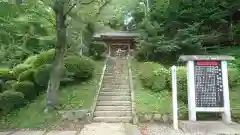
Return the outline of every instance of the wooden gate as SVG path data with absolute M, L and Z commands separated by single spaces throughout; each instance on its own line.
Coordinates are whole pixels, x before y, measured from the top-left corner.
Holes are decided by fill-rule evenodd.
M 128 50 L 129 46 L 128 48 L 128 45 L 111 45 L 110 48 L 110 56 L 115 57 L 123 57 L 127 56 L 129 51 Z

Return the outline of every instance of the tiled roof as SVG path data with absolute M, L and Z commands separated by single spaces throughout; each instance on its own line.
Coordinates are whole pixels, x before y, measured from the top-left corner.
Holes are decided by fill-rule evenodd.
M 112 32 L 100 33 L 96 33 L 94 36 L 94 38 L 100 38 L 101 36 L 116 37 L 135 37 L 140 35 L 137 33 L 128 32 L 124 31 L 120 31 L 118 32 Z

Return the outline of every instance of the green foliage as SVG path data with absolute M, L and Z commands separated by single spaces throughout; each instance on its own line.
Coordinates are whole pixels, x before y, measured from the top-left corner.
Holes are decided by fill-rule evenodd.
M 195 24 L 183 29 L 179 29 L 176 33 L 172 38 L 168 38 L 163 35 L 159 35 L 159 31 L 164 28 L 160 26 L 163 24 L 157 24 L 155 21 L 154 23 L 150 22 L 146 22 L 146 24 L 145 24 L 147 28 L 143 27 L 147 30 L 149 29 L 149 31 L 144 31 L 141 36 L 139 42 L 139 46 L 136 54 L 136 58 L 141 61 L 146 60 L 157 61 L 159 62 L 168 64 L 177 59 L 178 59 L 179 55 L 184 54 L 192 54 L 199 53 L 201 46 L 202 42 L 201 41 L 201 35 L 196 35 L 198 29 L 198 25 L 196 24 Z M 155 27 L 159 27 L 160 28 L 155 28 Z
M 4 64 L 4 65 L 12 67 L 20 63 L 27 57 L 31 55 L 36 54 L 44 50 L 50 49 L 54 45 L 45 41 L 42 37 L 48 36 L 54 34 L 54 29 L 52 24 L 48 20 L 54 20 L 54 17 L 52 13 L 46 10 L 46 5 L 45 5 L 34 0 L 32 1 L 27 0 L 21 5 L 10 4 L 6 2 L 0 2 L 0 19 L 1 17 L 0 23 L 2 24 L 0 27 L 1 30 L 0 33 L 1 40 L 0 41 L 1 48 L 0 49 L 0 64 Z M 47 21 L 45 18 L 48 18 Z M 28 8 L 33 7 L 35 8 Z
M 18 65 L 12 69 L 14 77 L 17 78 L 18 78 L 21 73 L 31 68 L 31 66 L 29 65 L 24 64 L 20 64 Z
M 231 88 L 238 86 L 240 83 L 240 74 L 239 70 L 238 70 L 235 68 L 228 68 L 228 72 L 229 86 Z
M 36 67 L 43 66 L 41 65 L 48 64 L 52 64 L 54 59 L 55 51 L 55 49 L 50 49 L 50 50 L 42 52 L 39 54 L 38 54 L 36 59 L 33 63 L 33 66 Z
M 67 72 L 72 73 L 74 78 L 76 79 L 85 80 L 90 78 L 91 77 L 92 77 L 94 70 L 94 66 L 95 68 L 94 62 L 92 60 L 85 57 L 75 56 L 67 56 L 64 61 L 65 62 L 65 66 L 67 70 Z
M 34 81 L 34 77 L 33 77 L 35 70 L 33 69 L 29 69 L 25 71 L 20 74 L 18 80 L 21 81 Z
M 137 53 L 137 59 L 142 60 L 148 60 L 155 61 L 163 63 L 168 62 L 167 64 L 171 64 L 176 61 L 179 57 L 179 55 L 186 54 L 201 54 L 205 52 L 199 49 L 204 45 L 217 45 L 224 42 L 228 42 L 232 41 L 231 36 L 235 37 L 236 33 L 236 27 L 238 29 L 236 25 L 231 29 L 229 24 L 233 22 L 228 18 L 240 7 L 240 3 L 236 0 L 226 1 L 228 0 L 215 0 L 211 1 L 193 0 L 166 1 L 165 0 L 159 1 L 155 0 L 152 2 L 150 2 L 150 6 L 151 10 L 144 16 L 142 15 L 143 13 L 142 9 L 145 9 L 139 4 L 134 10 L 132 15 L 134 19 L 133 20 L 131 25 L 141 33 L 141 35 L 139 38 L 139 47 Z
M 38 57 L 37 55 L 32 55 L 34 56 L 29 56 L 28 58 L 24 60 L 23 64 L 29 65 L 33 65 L 33 64 L 36 60 Z
M 46 87 L 48 84 L 49 79 L 52 66 L 51 64 L 45 64 L 47 65 L 43 65 L 37 68 L 34 73 L 34 79 L 36 83 L 40 86 Z
M 13 84 L 13 89 L 18 92 L 20 92 L 24 94 L 24 98 L 28 100 L 34 99 L 37 95 L 37 91 L 35 90 L 34 85 L 32 82 L 28 81 L 25 81 L 21 82 L 17 82 Z
M 14 84 L 18 81 L 14 80 L 9 80 L 5 82 L 4 85 L 4 90 L 13 90 L 13 84 Z
M 1 93 L 4 89 L 4 83 L 1 79 L 0 81 L 0 91 Z
M 142 63 L 139 65 L 140 75 L 140 80 L 141 80 L 144 87 L 151 89 L 153 91 L 160 91 L 165 90 L 167 81 L 167 77 L 169 74 L 168 70 L 166 69 L 161 65 L 156 63 L 150 62 L 144 62 L 146 63 Z
M 0 110 L 1 110 L 6 113 L 14 109 L 21 107 L 24 103 L 25 102 L 24 98 L 24 94 L 20 93 L 22 92 L 9 91 L 5 91 L 2 93 L 0 93 Z
M 102 54 L 106 51 L 107 47 L 106 47 L 105 43 L 94 42 L 90 44 L 89 49 L 89 54 L 95 58 L 93 59 L 97 59 L 97 60 L 102 58 L 103 57 Z
M 3 81 L 3 82 L 13 78 L 13 76 L 10 69 L 6 68 L 0 68 L 0 80 Z
M 177 85 L 178 95 L 178 99 L 184 103 L 187 104 L 187 98 L 188 100 L 187 95 L 187 74 L 186 67 L 177 67 Z M 169 78 L 171 78 L 170 75 Z

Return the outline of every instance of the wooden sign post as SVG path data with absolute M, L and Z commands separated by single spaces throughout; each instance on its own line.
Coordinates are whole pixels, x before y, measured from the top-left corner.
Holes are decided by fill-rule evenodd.
M 222 112 L 222 118 L 225 123 L 231 123 L 230 103 L 229 96 L 228 78 L 227 65 L 227 60 L 234 60 L 234 58 L 230 56 L 215 56 L 195 55 L 184 55 L 179 57 L 181 61 L 187 61 L 187 72 L 188 94 L 188 105 L 189 121 L 196 121 L 196 112 Z

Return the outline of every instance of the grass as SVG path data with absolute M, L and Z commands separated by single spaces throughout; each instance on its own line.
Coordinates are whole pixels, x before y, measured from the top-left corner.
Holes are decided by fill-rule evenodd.
M 0 119 L 0 129 L 11 129 L 22 128 L 39 129 L 43 129 L 47 128 L 51 126 L 58 121 L 60 117 L 59 116 L 57 112 L 58 111 L 54 111 L 49 113 L 44 113 L 45 101 L 45 94 L 42 94 L 33 102 L 29 104 L 25 107 L 18 110 L 16 110 L 4 116 Z M 90 80 L 86 82 L 62 87 L 58 93 L 58 98 L 59 102 L 62 106 L 61 105 L 61 110 L 70 109 L 78 109 L 82 108 L 86 109 L 90 109 L 91 106 L 96 92 L 97 85 L 99 80 L 103 65 L 103 61 L 98 61 L 96 65 L 96 69 L 95 72 L 93 79 Z
M 133 80 L 135 92 L 136 108 L 136 112 L 139 113 L 156 112 L 164 114 L 169 113 L 170 113 L 172 109 L 171 104 L 171 97 L 170 93 L 166 90 L 167 91 L 157 92 L 153 92 L 150 90 L 143 87 L 138 77 L 138 72 L 137 67 L 138 62 L 134 60 L 132 62 L 132 69 L 134 78 Z

